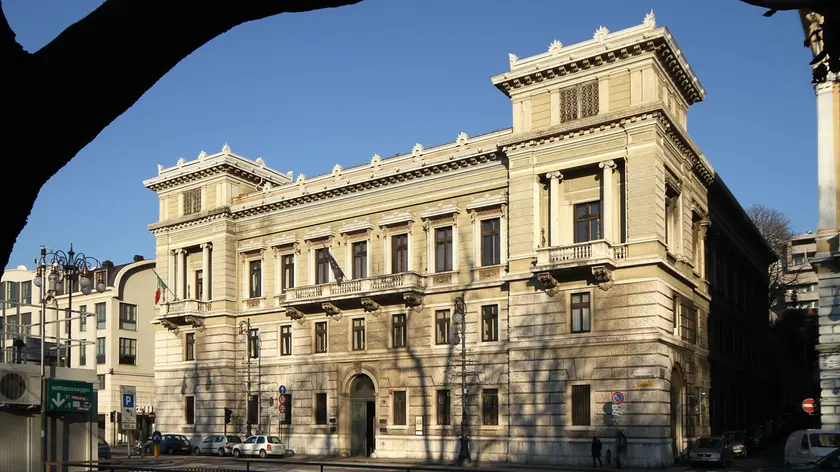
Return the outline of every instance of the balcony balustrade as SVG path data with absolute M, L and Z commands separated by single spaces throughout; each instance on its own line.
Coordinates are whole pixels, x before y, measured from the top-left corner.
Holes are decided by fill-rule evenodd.
M 627 245 L 614 245 L 604 240 L 596 240 L 562 246 L 557 246 L 537 249 L 537 266 L 540 270 L 578 267 L 608 263 L 615 265 L 616 262 L 627 258 Z
M 182 326 L 189 326 L 199 328 L 203 328 L 203 323 L 202 319 L 205 314 L 210 311 L 212 307 L 211 302 L 194 299 L 187 299 L 183 300 L 176 300 L 161 304 L 160 313 L 156 318 L 158 322 L 173 331 Z
M 403 273 L 384 275 L 360 279 L 291 288 L 286 290 L 283 305 L 309 311 L 321 311 L 321 303 L 329 302 L 343 307 L 360 306 L 363 298 L 377 299 L 385 303 L 403 300 L 403 295 L 410 293 L 422 293 L 425 288 L 425 277 L 415 272 L 403 272 Z

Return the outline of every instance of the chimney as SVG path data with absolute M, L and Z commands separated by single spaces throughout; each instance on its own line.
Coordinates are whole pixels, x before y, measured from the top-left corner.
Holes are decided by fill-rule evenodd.
M 133 260 L 135 262 L 139 262 L 144 260 L 144 256 L 140 255 L 134 255 Z

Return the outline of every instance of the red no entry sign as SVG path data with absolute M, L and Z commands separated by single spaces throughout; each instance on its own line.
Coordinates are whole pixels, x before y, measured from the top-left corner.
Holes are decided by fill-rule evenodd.
M 815 410 L 815 400 L 812 398 L 806 398 L 802 403 L 802 408 L 805 412 L 810 414 L 814 412 Z

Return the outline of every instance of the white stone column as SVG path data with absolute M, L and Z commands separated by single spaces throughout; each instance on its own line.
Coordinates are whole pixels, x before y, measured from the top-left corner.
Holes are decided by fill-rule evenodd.
M 186 290 L 187 280 L 186 268 L 187 262 L 187 251 L 183 249 L 179 249 L 179 262 L 177 278 L 178 278 L 178 294 L 180 299 L 182 300 L 186 299 L 188 295 Z
M 554 171 L 546 174 L 546 178 L 550 180 L 549 197 L 549 234 L 550 246 L 560 246 L 560 216 L 561 218 L 560 204 L 562 200 L 562 187 L 561 183 L 563 175 L 558 171 Z
M 837 132 L 833 117 L 833 84 L 831 80 L 814 86 L 817 99 L 817 119 L 818 187 L 819 221 L 818 228 L 822 230 L 833 230 L 837 228 L 836 207 L 836 189 L 834 143 L 834 133 Z
M 170 296 L 175 294 L 174 290 L 176 287 L 176 280 L 175 276 L 176 272 L 176 251 L 170 251 L 168 254 L 168 274 L 166 283 L 170 287 L 163 295 L 164 300 L 170 301 Z
M 613 213 L 614 211 L 614 180 L 613 176 L 616 165 L 613 160 L 600 162 L 599 167 L 603 170 L 602 179 L 602 188 L 601 217 L 602 232 L 601 239 L 612 242 L 615 240 L 613 231 L 614 221 Z
M 201 301 L 210 301 L 210 290 L 209 290 L 211 282 L 210 263 L 212 244 L 210 243 L 205 243 L 201 245 L 202 251 L 202 267 L 203 287 L 203 291 Z

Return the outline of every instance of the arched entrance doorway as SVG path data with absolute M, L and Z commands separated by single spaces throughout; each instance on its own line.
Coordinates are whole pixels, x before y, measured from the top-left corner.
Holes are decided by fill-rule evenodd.
M 350 391 L 351 433 L 351 456 L 370 456 L 375 449 L 374 427 L 375 415 L 375 388 L 371 378 L 364 374 L 359 374 L 352 380 Z
M 683 410 L 684 412 L 683 400 L 684 382 L 680 371 L 676 366 L 671 371 L 670 392 L 670 429 L 673 453 L 675 458 L 679 455 L 682 450 L 683 442 Z

